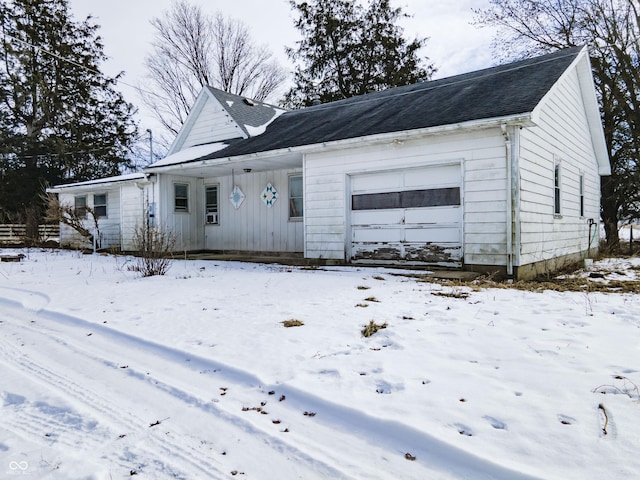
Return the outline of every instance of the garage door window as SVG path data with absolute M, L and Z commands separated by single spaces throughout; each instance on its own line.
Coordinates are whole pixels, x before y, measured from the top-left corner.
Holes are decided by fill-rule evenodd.
M 436 207 L 441 206 L 455 206 L 460 205 L 460 187 L 453 187 L 449 188 L 445 188 L 378 193 L 354 195 L 352 197 L 352 210 L 370 210 L 383 209 L 406 208 Z

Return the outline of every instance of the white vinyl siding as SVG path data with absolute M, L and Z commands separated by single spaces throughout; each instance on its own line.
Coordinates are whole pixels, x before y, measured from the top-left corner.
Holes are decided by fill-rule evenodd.
M 59 193 L 60 202 L 67 205 L 73 205 L 75 209 L 91 208 L 96 212 L 96 205 L 99 211 L 105 214 L 98 217 L 99 240 L 97 244 L 100 248 L 121 248 L 120 201 L 120 185 L 115 185 L 105 191 L 103 186 L 95 193 L 88 188 L 84 189 L 83 193 L 74 195 L 69 193 Z M 60 243 L 64 246 L 91 248 L 93 245 L 76 231 L 65 224 L 61 224 Z M 87 214 L 84 218 L 83 223 L 86 228 L 93 233 L 95 229 L 93 215 Z M 95 204 L 96 197 L 100 202 L 101 198 L 108 200 L 104 208 L 102 203 Z
M 286 252 L 303 252 L 303 222 L 297 221 L 293 222 L 289 221 L 289 177 L 295 173 L 300 174 L 300 170 L 277 170 L 266 172 L 237 173 L 233 176 L 205 178 L 203 184 L 216 183 L 219 187 L 219 226 L 205 225 L 203 236 L 205 249 L 219 251 Z M 266 207 L 260 196 L 268 182 L 278 191 L 278 198 L 271 208 Z M 234 180 L 246 197 L 240 208 L 235 209 L 229 199 L 234 186 Z
M 520 202 L 519 209 L 521 246 L 519 253 L 519 264 L 524 265 L 586 250 L 588 241 L 588 226 L 586 218 L 599 219 L 599 195 L 600 181 L 579 85 L 577 74 L 572 69 L 551 91 L 539 108 L 536 127 L 521 129 L 520 134 Z M 554 165 L 561 158 L 560 175 L 561 218 L 554 213 Z M 580 210 L 580 177 L 581 173 L 583 177 L 583 216 Z
M 209 96 L 199 112 L 193 112 L 198 117 L 193 121 L 192 126 L 179 149 L 180 150 L 193 146 L 236 138 L 240 138 L 246 136 L 242 130 L 215 98 Z
M 134 184 L 122 185 L 120 189 L 121 209 L 121 223 L 122 249 L 126 251 L 133 251 L 135 247 L 133 241 L 136 229 L 144 226 L 146 211 L 145 191 L 148 192 L 150 190 L 143 190 Z
M 348 237 L 349 188 L 347 182 L 349 175 L 394 169 L 424 167 L 455 163 L 461 164 L 463 198 L 461 206 L 465 220 L 463 238 L 465 263 L 471 258 L 477 263 L 495 265 L 505 264 L 506 227 L 505 158 L 504 140 L 499 128 L 464 134 L 443 134 L 428 136 L 422 139 L 324 152 L 306 155 L 305 200 L 305 221 L 306 229 L 305 256 L 311 258 L 345 259 Z

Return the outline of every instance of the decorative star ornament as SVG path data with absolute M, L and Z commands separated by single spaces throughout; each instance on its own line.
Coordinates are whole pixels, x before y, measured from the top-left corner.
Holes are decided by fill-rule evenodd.
M 271 183 L 268 183 L 261 195 L 262 200 L 268 208 L 271 208 L 276 201 L 278 197 L 278 193 Z

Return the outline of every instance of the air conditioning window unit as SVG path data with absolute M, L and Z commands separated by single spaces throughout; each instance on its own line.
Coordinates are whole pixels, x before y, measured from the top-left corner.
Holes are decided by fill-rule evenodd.
M 207 224 L 217 224 L 218 222 L 218 214 L 216 213 L 207 213 L 206 216 L 206 220 L 205 220 Z

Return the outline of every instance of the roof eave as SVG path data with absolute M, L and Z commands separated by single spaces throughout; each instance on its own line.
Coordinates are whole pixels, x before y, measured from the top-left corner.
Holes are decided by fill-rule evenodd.
M 284 148 L 235 156 L 217 158 L 206 160 L 193 159 L 177 164 L 149 169 L 145 171 L 162 173 L 191 168 L 200 168 L 204 166 L 217 166 L 232 163 L 240 163 L 250 159 L 276 157 L 281 155 L 294 153 L 303 154 L 363 145 L 372 145 L 419 138 L 426 136 L 463 131 L 470 131 L 498 127 L 504 124 L 525 127 L 535 126 L 531 112 L 507 116 L 474 120 L 452 124 L 435 126 L 409 130 L 384 133 L 366 136 Z
M 107 182 L 93 181 L 48 187 L 45 192 L 49 193 L 85 192 L 94 191 L 102 189 L 104 190 L 132 183 L 141 185 L 150 183 L 152 182 L 148 179 L 149 173 L 143 177 L 126 179 Z

